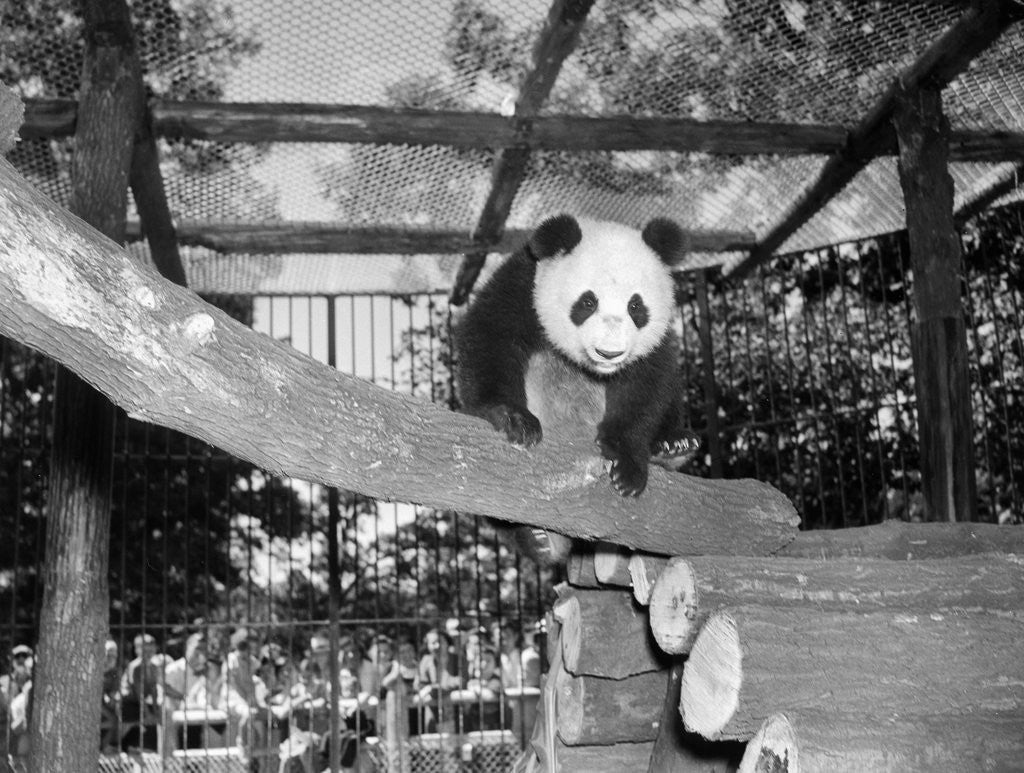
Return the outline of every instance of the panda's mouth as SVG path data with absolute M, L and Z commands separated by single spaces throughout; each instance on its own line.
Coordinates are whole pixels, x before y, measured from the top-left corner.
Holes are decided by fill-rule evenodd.
M 615 372 L 622 366 L 628 353 L 624 350 L 608 350 L 597 347 L 592 349 L 588 349 L 587 353 L 591 366 L 596 372 L 607 375 Z

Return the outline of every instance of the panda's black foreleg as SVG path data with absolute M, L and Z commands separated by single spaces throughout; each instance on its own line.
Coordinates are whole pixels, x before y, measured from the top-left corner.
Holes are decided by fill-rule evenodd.
M 650 438 L 634 428 L 623 427 L 605 420 L 599 425 L 597 442 L 603 456 L 611 462 L 609 476 L 613 487 L 621 496 L 638 497 L 646 487 L 649 474 Z

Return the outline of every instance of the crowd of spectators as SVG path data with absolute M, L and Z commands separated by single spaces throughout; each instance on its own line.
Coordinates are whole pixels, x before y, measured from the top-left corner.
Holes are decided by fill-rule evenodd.
M 236 746 L 250 757 L 271 748 L 276 758 L 314 754 L 328 758 L 333 737 L 338 739 L 342 766 L 351 766 L 361 744 L 373 736 L 383 737 L 385 724 L 399 716 L 402 736 L 433 732 L 460 732 L 507 727 L 512 710 L 507 697 L 540 687 L 541 657 L 532 629 L 523 631 L 514 626 L 464 629 L 455 618 L 426 632 L 418 643 L 402 636 L 396 639 L 367 630 L 339 631 L 335 639 L 337 671 L 332 675 L 330 630 L 322 630 L 296 642 L 294 649 L 279 641 L 264 640 L 248 627 L 237 627 L 224 642 L 211 627 L 199 627 L 176 644 L 170 640 L 163 649 L 153 635 L 143 632 L 133 638 L 130 657 L 125 664 L 116 639 L 106 641 L 99 743 L 101 752 L 148 751 L 172 754 L 174 750 L 218 746 Z M 20 644 L 10 652 L 10 666 L 0 680 L 0 707 L 5 717 L 7 747 L 0 773 L 20 769 L 27 754 L 33 651 Z M 333 690 L 337 690 L 338 722 L 332 734 L 330 708 Z

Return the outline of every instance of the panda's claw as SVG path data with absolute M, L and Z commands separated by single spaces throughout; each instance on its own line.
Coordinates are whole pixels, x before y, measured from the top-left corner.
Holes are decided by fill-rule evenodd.
M 648 476 L 647 470 L 641 466 L 622 458 L 612 460 L 609 474 L 613 487 L 622 497 L 638 497 L 646 487 Z

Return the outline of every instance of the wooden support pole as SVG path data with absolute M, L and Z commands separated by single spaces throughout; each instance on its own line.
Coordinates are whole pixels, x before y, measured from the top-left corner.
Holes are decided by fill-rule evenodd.
M 993 0 L 969 6 L 959 19 L 938 38 L 908 67 L 904 70 L 857 126 L 850 133 L 843 150 L 833 155 L 823 167 L 816 181 L 803 192 L 782 220 L 766 234 L 745 260 L 733 269 L 733 276 L 740 277 L 747 275 L 758 265 L 764 262 L 796 232 L 843 190 L 860 171 L 892 144 L 891 118 L 904 89 L 928 84 L 933 88 L 940 88 L 949 83 L 968 67 L 972 60 L 989 47 L 1011 25 L 1019 18 L 1019 10 L 1014 3 L 1007 0 Z
M 604 745 L 656 740 L 663 700 L 667 684 L 668 671 L 652 671 L 617 680 L 591 676 L 575 676 L 561 669 L 557 674 L 555 685 L 558 735 L 564 743 L 571 745 Z
M 696 289 L 699 327 L 698 333 L 701 356 L 704 398 L 704 413 L 706 421 L 705 434 L 708 454 L 710 458 L 710 477 L 715 478 L 723 477 L 722 445 L 718 413 L 718 389 L 715 377 L 712 326 L 708 289 L 708 269 L 698 271 L 696 278 Z
M 926 521 L 976 521 L 976 483 L 965 321 L 961 300 L 961 261 L 960 244 L 953 217 L 953 182 L 948 170 L 949 125 L 942 111 L 941 92 L 935 89 L 922 88 L 903 94 L 893 115 L 900 149 L 898 168 L 904 195 L 913 277 L 914 319 L 911 331 L 921 455 L 921 472 Z
M 864 773 L 899 770 L 908 773 L 931 773 L 935 771 L 986 771 L 1017 770 L 1024 759 L 1024 723 L 1020 716 L 1006 716 L 994 711 L 985 715 L 941 714 L 909 718 L 841 714 L 806 708 L 774 714 L 767 718 L 749 743 L 739 767 L 739 773 L 796 773 L 818 771 L 841 773 Z
M 561 623 L 562 660 L 567 672 L 578 675 L 583 674 L 613 679 L 621 679 L 635 674 L 664 669 L 669 664 L 651 640 L 647 612 L 638 606 L 629 591 L 614 589 L 583 590 L 578 588 L 556 604 L 555 612 Z
M 744 750 L 744 744 L 737 742 L 712 742 L 684 729 L 679 713 L 680 690 L 683 665 L 681 661 L 672 666 L 669 673 L 669 684 L 667 689 L 657 738 L 651 755 L 648 773 L 723 773 L 734 769 Z
M 594 0 L 553 0 L 546 21 L 532 52 L 532 65 L 521 83 L 511 124 L 516 135 L 527 136 L 531 133 L 533 120 L 548 97 L 565 60 L 574 49 Z M 473 233 L 473 241 L 479 245 L 487 245 L 500 238 L 519 188 L 526 176 L 531 151 L 524 141 L 499 149 L 492 166 L 490 190 Z M 487 249 L 478 248 L 467 252 L 459 269 L 450 298 L 452 305 L 461 305 L 466 302 L 483 267 L 487 254 Z
M 151 257 L 161 275 L 182 286 L 187 286 L 187 279 L 179 251 L 177 238 L 164 187 L 156 141 L 150 126 L 150 115 L 144 114 L 140 117 L 132 159 L 129 181 Z
M 316 103 L 242 103 L 177 100 L 153 100 L 154 132 L 161 137 L 202 139 L 217 142 L 356 143 L 442 146 L 487 149 L 526 144 L 530 149 L 579 152 L 651 150 L 734 155 L 826 155 L 843 151 L 850 130 L 841 125 L 692 119 L 679 117 L 629 115 L 591 116 L 548 114 L 532 117 L 530 134 L 517 133 L 509 119 L 495 113 Z M 951 135 L 951 161 L 1019 162 L 1024 156 L 1024 133 L 1008 131 L 954 130 Z M 26 118 L 19 132 L 24 139 L 58 138 L 74 134 L 78 104 L 71 99 L 26 99 Z M 886 156 L 896 154 L 895 140 L 881 147 Z
M 915 717 L 948 714 L 950 721 L 974 714 L 1024 718 L 1024 682 L 1020 678 L 1020 663 L 1024 661 L 1024 644 L 1019 620 L 994 614 L 959 611 L 946 614 L 899 612 L 857 613 L 747 606 L 727 608 L 715 613 L 703 627 L 689 655 L 682 680 L 680 709 L 686 728 L 710 739 L 750 740 L 767 717 L 776 712 L 809 707 L 838 714 L 914 721 Z
M 52 454 L 49 479 L 43 599 L 39 615 L 39 639 L 33 685 L 29 770 L 34 773 L 64 770 L 96 770 L 103 654 L 109 626 L 108 574 L 114 406 L 72 371 L 59 367 L 56 376 Z M 86 43 L 72 169 L 70 210 L 111 239 L 123 243 L 132 148 L 143 107 L 142 81 L 127 7 L 122 0 L 91 0 L 84 5 Z
M 687 653 L 706 619 L 723 607 L 743 604 L 861 612 L 904 609 L 922 613 L 951 613 L 959 609 L 997 611 L 1024 622 L 1024 565 L 1014 556 L 991 554 L 941 560 L 907 562 L 881 559 L 843 558 L 824 561 L 788 558 L 698 557 L 672 559 L 656 581 L 649 608 L 651 629 L 658 644 L 668 653 Z

